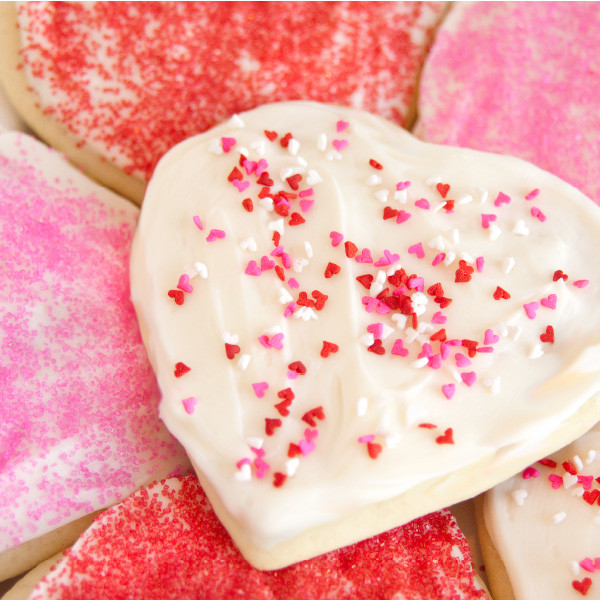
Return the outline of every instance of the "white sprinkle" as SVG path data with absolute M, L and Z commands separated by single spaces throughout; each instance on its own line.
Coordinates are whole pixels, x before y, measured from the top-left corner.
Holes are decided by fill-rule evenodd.
M 261 139 L 262 140 L 256 140 L 250 143 L 250 147 L 260 156 L 264 156 L 264 155 L 266 151 L 266 141 Z
M 502 265 L 502 273 L 507 274 L 512 270 L 516 263 L 516 260 L 511 256 L 504 258 Z
M 291 138 L 288 143 L 288 149 L 287 147 L 289 154 L 296 156 L 300 148 L 300 145 L 299 141 L 294 138 Z
M 200 277 L 202 279 L 206 279 L 208 276 L 208 272 L 207 267 L 204 263 L 198 262 L 194 263 L 194 267 L 197 273 Z
M 310 319 L 318 320 L 318 317 L 315 311 L 310 307 L 301 307 L 295 311 L 293 317 L 296 319 L 301 319 L 307 323 Z
M 586 464 L 589 465 L 595 460 L 597 453 L 597 451 L 592 449 L 592 450 L 589 451 L 585 461 Z
M 498 394 L 500 391 L 501 378 L 498 375 L 498 377 L 486 379 L 483 382 L 484 386 L 488 387 L 493 394 Z
M 237 344 L 239 341 L 239 336 L 236 334 L 232 334 L 228 332 L 224 332 L 222 336 L 223 341 L 228 344 Z
M 432 324 L 425 322 L 419 322 L 417 326 L 417 331 L 422 334 L 424 333 L 428 333 L 434 330 L 434 328 Z
M 441 177 L 435 176 L 430 178 L 425 181 L 425 185 L 426 185 L 430 187 L 434 187 L 435 186 L 442 181 Z
M 494 223 L 490 223 L 488 231 L 489 231 L 489 237 L 490 241 L 496 241 L 500 236 L 502 232 L 500 228 Z
M 452 264 L 456 258 L 456 254 L 453 250 L 448 250 L 445 257 L 443 261 L 444 266 L 448 266 Z
M 394 194 L 394 200 L 395 200 L 401 204 L 406 204 L 408 200 L 408 195 L 406 187 L 405 189 L 400 190 L 396 190 Z
M 305 252 L 308 259 L 312 258 L 314 254 L 313 249 L 309 241 L 305 241 L 304 244 Z
M 385 444 L 388 449 L 392 449 L 396 447 L 401 438 L 401 434 L 395 434 L 397 435 L 386 436 L 384 440 Z
M 223 150 L 219 139 L 215 138 L 214 138 L 210 140 L 209 144 L 208 151 L 213 154 L 222 154 Z
M 374 194 L 375 198 L 381 202 L 384 203 L 388 202 L 389 190 L 385 189 L 381 189 L 374 192 Z
M 581 471 L 583 468 L 583 463 L 581 459 L 578 455 L 574 455 L 576 456 L 573 456 L 572 460 L 575 465 L 577 471 Z
M 274 210 L 273 201 L 271 198 L 267 197 L 260 199 L 258 203 L 261 208 L 268 212 L 272 212 Z
M 474 257 L 470 254 L 466 252 L 461 252 L 458 257 L 462 260 L 463 260 L 469 264 L 473 264 L 475 261 L 475 257 Z
M 413 306 L 420 305 L 426 305 L 429 301 L 426 295 L 421 292 L 415 292 L 411 297 L 411 302 Z
M 435 249 L 441 252 L 445 251 L 445 247 L 444 238 L 440 235 L 439 235 L 434 238 L 428 242 L 428 246 L 433 249 Z
M 507 337 L 509 333 L 508 327 L 503 323 L 499 323 L 496 327 L 495 329 L 498 334 L 502 337 Z
M 238 146 L 236 149 L 239 154 L 241 155 L 248 156 L 249 154 L 249 153 L 248 149 L 243 146 Z
M 518 235 L 525 236 L 529 235 L 529 228 L 526 226 L 525 221 L 520 219 L 516 222 L 514 227 L 512 231 L 513 231 L 514 234 Z
M 376 276 L 375 281 L 380 284 L 384 284 L 386 280 L 387 276 L 386 272 L 382 270 L 379 270 Z
M 434 207 L 433 206 L 432 212 L 435 213 L 439 212 L 441 210 L 445 207 L 446 203 L 445 201 L 437 203 Z
M 279 301 L 280 304 L 288 304 L 293 301 L 293 298 L 285 288 L 280 288 L 280 292 Z
M 241 241 L 239 245 L 242 250 L 249 250 L 254 253 L 257 249 L 257 245 L 255 239 L 251 236 Z
M 268 229 L 271 231 L 277 231 L 281 236 L 282 234 L 283 236 L 285 223 L 283 218 L 282 218 L 274 220 L 268 222 Z
M 581 487 L 576 487 L 571 491 L 571 495 L 575 497 L 579 497 L 583 496 L 584 492 L 584 489 Z
M 374 344 L 375 339 L 374 334 L 370 333 L 369 333 L 362 335 L 359 339 L 359 341 L 364 345 L 368 347 L 369 347 Z
M 371 296 L 375 297 L 383 290 L 383 286 L 382 284 L 375 281 L 370 285 L 369 292 Z
M 325 133 L 320 133 L 317 138 L 317 149 L 323 152 L 326 150 L 327 146 L 327 137 Z
M 365 183 L 367 185 L 372 186 L 376 186 L 381 184 L 382 182 L 382 177 L 379 175 L 375 174 L 371 174 L 366 178 Z
M 406 325 L 408 317 L 407 316 L 400 313 L 396 313 L 392 315 L 392 320 L 396 323 L 396 327 L 399 329 L 404 329 Z
M 291 477 L 294 476 L 299 466 L 300 462 L 299 458 L 295 457 L 294 458 L 288 459 L 285 463 L 286 474 Z
M 391 327 L 385 323 L 383 323 L 381 337 L 383 339 L 387 339 L 391 334 L 394 330 L 395 329 Z
M 357 414 L 359 417 L 363 416 L 367 413 L 368 409 L 368 398 L 366 397 L 362 397 L 358 399 L 357 404 Z
M 453 378 L 457 383 L 461 383 L 462 382 L 462 378 L 460 373 L 455 369 L 451 369 L 451 373 Z
M 459 244 L 460 242 L 460 231 L 456 228 L 455 227 L 452 231 L 452 239 L 455 244 Z
M 563 521 L 566 517 L 566 514 L 563 510 L 562 512 L 555 514 L 552 518 L 552 522 L 555 524 L 557 524 Z
M 279 172 L 279 176 L 282 182 L 283 181 L 284 181 L 289 177 L 295 174 L 296 174 L 294 168 L 290 166 L 282 168 Z
M 407 330 L 406 328 L 406 341 L 407 343 L 411 343 L 415 341 L 420 333 L 418 331 L 412 328 L 408 328 Z
M 282 327 L 279 325 L 274 325 L 264 330 L 264 333 L 269 334 L 267 335 L 272 336 L 282 332 Z
M 568 489 L 574 485 L 578 483 L 578 478 L 576 475 L 572 475 L 568 472 L 563 473 L 563 485 L 565 489 Z
M 418 359 L 411 363 L 411 366 L 415 368 L 422 368 L 426 366 L 429 362 L 429 361 L 428 357 L 423 357 L 419 359 Z
M 468 194 L 461 196 L 457 201 L 457 205 L 462 205 L 470 203 L 473 201 L 473 197 L 469 194 Z
M 261 449 L 263 447 L 264 443 L 264 438 L 255 436 L 257 437 L 248 437 L 246 440 L 247 445 L 251 448 Z
M 329 161 L 337 160 L 341 160 L 342 158 L 342 154 L 336 150 L 331 150 L 326 153 L 325 158 Z
M 231 118 L 229 122 L 230 126 L 235 128 L 240 129 L 245 127 L 245 124 L 241 117 L 237 114 L 234 114 Z
M 306 181 L 308 185 L 314 185 L 322 182 L 323 180 L 318 172 L 314 169 L 309 169 L 308 171 L 308 175 Z
M 417 317 L 422 315 L 423 314 L 427 311 L 427 307 L 423 305 L 415 305 L 417 306 L 413 306 L 413 311 L 417 316 Z
M 240 482 L 251 481 L 251 465 L 247 463 L 243 463 L 240 467 L 234 474 L 234 479 Z
M 581 568 L 579 563 L 575 560 L 570 560 L 569 562 L 569 566 L 573 576 L 577 577 L 579 576 L 581 572 Z
M 511 492 L 511 495 L 515 503 L 519 506 L 523 506 L 524 502 L 527 497 L 528 494 L 526 490 L 522 489 L 518 489 Z
M 300 165 L 303 169 L 304 170 L 308 165 L 308 164 L 307 160 L 300 156 L 297 156 L 296 158 L 298 165 Z
M 478 186 L 477 191 L 479 192 L 480 196 L 479 200 L 481 204 L 483 204 L 487 202 L 489 195 L 489 193 L 487 189 Z
M 544 354 L 541 344 L 537 343 L 532 346 L 532 347 L 529 354 L 529 358 L 532 359 L 536 359 L 541 358 Z
M 238 368 L 242 371 L 245 371 L 249 364 L 252 357 L 248 354 L 242 354 L 239 359 L 237 363 Z

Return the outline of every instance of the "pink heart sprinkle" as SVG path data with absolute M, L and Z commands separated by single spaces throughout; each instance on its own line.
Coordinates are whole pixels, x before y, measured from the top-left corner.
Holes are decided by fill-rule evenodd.
M 410 181 L 405 181 L 403 182 L 398 182 L 396 185 L 396 189 L 397 191 L 401 191 L 410 187 L 411 183 Z
M 525 197 L 526 200 L 531 200 L 537 196 L 540 192 L 540 190 L 536 188 L 537 189 L 532 190 L 529 194 L 528 193 Z
M 444 342 L 440 342 L 440 354 L 442 359 L 445 360 L 449 357 L 450 353 L 450 346 L 448 343 Z
M 333 231 L 330 233 L 330 237 L 332 241 L 332 246 L 335 247 L 339 245 L 342 241 L 344 236 L 340 233 Z
M 426 210 L 430 208 L 430 204 L 429 203 L 426 199 L 422 198 L 423 199 L 420 199 L 415 202 L 415 206 L 420 207 L 418 208 L 424 209 Z
M 369 443 L 374 441 L 375 440 L 375 436 L 373 434 L 369 434 L 369 435 L 360 436 L 358 439 L 358 442 L 361 443 Z
M 372 263 L 373 261 L 371 254 L 369 249 L 365 248 L 364 248 L 361 253 L 361 254 L 356 255 L 355 260 L 359 263 Z
M 579 564 L 582 568 L 588 572 L 593 572 L 597 569 L 594 562 L 591 558 L 587 557 L 580 561 Z
M 600 570 L 600 558 L 596 557 L 594 560 L 594 565 L 596 570 Z
M 551 474 L 547 477 L 551 483 L 553 489 L 557 489 L 560 488 L 563 484 L 563 478 L 560 476 L 555 474 Z
M 303 456 L 307 456 L 308 455 L 315 450 L 315 444 L 311 442 L 309 442 L 304 439 L 303 439 L 299 441 L 299 446 Z
M 472 371 L 473 372 L 461 373 L 461 378 L 464 383 L 468 386 L 470 387 L 475 383 L 476 379 L 476 373 Z
M 447 399 L 451 399 L 453 396 L 455 392 L 455 384 L 451 383 L 450 384 L 446 384 L 442 386 L 442 391 L 444 395 Z
M 393 264 L 399 260 L 399 255 L 395 253 L 392 253 L 388 250 L 384 250 L 384 254 L 386 258 L 387 258 L 389 262 L 388 264 L 392 265 Z
M 379 301 L 377 301 L 377 305 L 376 312 L 377 314 L 382 315 L 388 314 L 391 310 L 390 307 L 383 303 Z
M 430 357 L 429 356 L 428 366 L 431 368 L 435 369 L 439 369 L 441 366 L 442 362 L 442 358 L 440 354 L 436 354 Z
M 199 216 L 194 216 L 193 219 L 193 221 L 197 227 L 201 230 L 203 230 L 203 226 Z
M 319 434 L 318 430 L 316 429 L 307 428 L 304 432 L 304 437 L 306 441 L 311 442 L 317 438 Z
M 193 288 L 191 284 L 189 284 L 190 277 L 186 274 L 182 274 L 179 279 L 179 281 L 177 287 L 183 291 L 189 293 L 193 292 Z
M 271 337 L 271 338 L 269 343 L 272 348 L 277 349 L 281 349 L 283 348 L 283 344 L 284 334 L 282 333 L 278 333 Z
M 222 137 L 221 140 L 221 144 L 223 149 L 226 153 L 230 151 L 232 147 L 236 144 L 236 139 L 234 138 L 226 137 Z
M 557 301 L 557 295 L 555 294 L 551 294 L 546 298 L 542 298 L 540 301 L 541 306 L 552 309 L 556 309 Z
M 284 312 L 284 316 L 285 318 L 289 318 L 293 314 L 296 307 L 297 306 L 295 302 L 290 302 L 286 308 Z
M 409 255 L 410 254 L 414 254 L 419 258 L 423 258 L 425 255 L 422 244 L 421 242 L 418 243 L 413 245 L 408 248 Z
M 446 255 L 446 254 L 442 252 L 437 254 L 432 262 L 432 266 L 435 266 L 441 262 L 445 259 Z
M 484 337 L 484 344 L 488 345 L 489 344 L 493 344 L 498 342 L 500 337 L 496 335 L 491 329 L 487 329 L 485 332 Z
M 381 258 L 377 260 L 374 264 L 374 266 L 388 266 L 391 264 L 388 258 L 386 257 L 381 257 Z
M 209 243 L 218 239 L 222 239 L 226 237 L 226 233 L 222 230 L 215 229 L 211 229 L 206 239 Z
M 261 274 L 261 270 L 256 261 L 254 260 L 250 260 L 245 270 L 245 274 L 247 274 L 253 276 L 258 276 Z
M 346 140 L 334 140 L 333 139 L 332 144 L 337 151 L 340 152 L 348 145 L 348 141 Z
M 461 368 L 466 366 L 470 366 L 471 362 L 465 355 L 461 353 L 457 353 L 455 356 L 455 360 L 458 367 Z
M 245 190 L 245 189 L 249 187 L 249 181 L 241 181 L 238 179 L 234 179 L 232 182 L 235 187 L 241 192 Z
M 297 280 L 294 278 L 290 278 L 288 281 L 288 283 L 289 287 L 293 289 L 297 289 L 299 288 L 299 284 Z
M 502 204 L 506 204 L 510 203 L 511 199 L 508 195 L 502 192 L 499 192 L 493 204 L 497 207 L 501 206 Z
M 181 400 L 184 407 L 185 412 L 190 415 L 194 413 L 196 404 L 197 404 L 197 400 L 195 397 L 192 397 Z
M 539 476 L 539 471 L 535 468 L 531 466 L 529 466 L 524 470 L 522 475 L 523 479 L 536 478 Z
M 336 124 L 336 128 L 337 132 L 340 132 L 344 130 L 349 127 L 349 122 L 343 121 L 344 120 L 339 120 Z
M 271 260 L 266 256 L 262 256 L 261 259 L 261 263 L 260 267 L 262 271 L 268 270 L 274 268 L 275 266 L 275 262 Z
M 260 176 L 268 167 L 268 165 L 267 161 L 263 158 L 261 158 L 256 165 L 255 172 L 256 176 Z
M 409 219 L 410 219 L 412 215 L 408 212 L 403 210 L 400 210 L 397 215 L 396 219 L 396 223 L 400 224 L 405 222 Z
M 365 307 L 367 312 L 373 312 L 377 307 L 379 303 L 379 301 L 375 298 L 369 296 L 365 296 L 362 298 L 362 302 Z
M 288 369 L 287 374 L 287 378 L 291 380 L 293 380 L 297 378 L 298 377 L 298 373 L 293 371 L 289 371 Z
M 494 214 L 481 214 L 482 226 L 485 229 L 489 228 L 490 222 L 492 222 L 497 220 L 497 216 Z
M 578 280 L 573 282 L 573 285 L 578 288 L 582 288 L 586 287 L 589 283 L 589 281 L 587 280 Z
M 525 311 L 529 319 L 533 319 L 536 317 L 536 313 L 540 305 L 536 302 L 532 302 L 523 305 Z
M 409 289 L 415 289 L 420 292 L 423 292 L 424 288 L 424 279 L 421 277 L 413 277 L 408 280 L 407 284 Z
M 315 193 L 314 192 L 313 188 L 307 188 L 307 189 L 300 191 L 298 195 L 299 195 L 300 198 L 305 198 L 313 195 Z
M 314 203 L 314 199 L 302 199 L 304 200 L 300 200 L 299 204 L 302 211 L 303 212 L 308 212 L 312 207 Z
M 478 257 L 476 260 L 476 268 L 478 273 L 480 273 L 483 271 L 484 263 L 484 258 L 482 257 Z
M 375 323 L 367 326 L 367 331 L 373 334 L 376 340 L 377 339 L 381 339 L 383 331 L 383 323 Z
M 280 256 L 284 253 L 285 249 L 284 246 L 280 245 L 278 245 L 271 251 L 270 255 L 273 256 Z
M 255 171 L 257 167 L 257 162 L 246 159 L 243 163 L 244 168 L 245 168 L 248 175 Z
M 266 348 L 268 349 L 270 346 L 269 340 L 268 336 L 267 336 L 263 334 L 264 335 L 262 335 L 258 337 L 258 341 Z
M 407 356 L 409 352 L 409 350 L 403 347 L 403 341 L 402 339 L 399 339 L 395 340 L 394 344 L 391 350 L 391 354 L 401 356 Z
M 422 349 L 418 356 L 418 358 L 429 357 L 433 356 L 433 351 L 431 345 L 426 342 L 422 344 Z
M 447 321 L 447 317 L 442 314 L 441 311 L 437 311 L 432 317 L 431 322 L 434 324 L 443 324 Z
M 265 393 L 269 386 L 268 383 L 263 381 L 264 382 L 253 383 L 252 386 L 254 390 L 255 394 L 258 398 L 263 398 L 265 394 Z

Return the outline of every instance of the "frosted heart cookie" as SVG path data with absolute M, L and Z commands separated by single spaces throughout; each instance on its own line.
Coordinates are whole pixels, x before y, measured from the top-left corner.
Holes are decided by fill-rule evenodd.
M 438 31 L 425 65 L 419 88 L 419 120 L 414 133 L 426 141 L 462 146 L 517 156 L 527 160 L 559 176 L 583 191 L 600 204 L 600 185 L 595 168 L 600 160 L 600 115 L 597 109 L 600 97 L 600 47 L 597 33 L 600 27 L 600 12 L 596 3 L 576 2 L 534 3 L 492 2 L 459 2 L 454 5 Z
M 576 600 L 582 596 L 597 597 L 600 586 L 600 553 L 598 543 L 600 531 L 600 461 L 597 454 L 600 449 L 600 425 L 596 425 L 592 430 L 562 450 L 528 467 L 522 472 L 487 492 L 478 504 L 478 520 L 486 566 L 494 598 L 524 600 L 555 597 Z
M 263 572 L 253 569 L 241 556 L 212 510 L 196 478 L 190 476 L 155 483 L 108 510 L 90 527 L 56 567 L 37 586 L 30 598 L 37 600 L 88 598 L 108 599 L 130 597 L 134 589 L 137 596 L 159 599 L 207 597 L 215 600 L 241 596 L 247 598 L 285 598 L 291 600 L 333 598 L 397 598 L 434 600 L 448 598 L 471 600 L 489 598 L 474 572 L 467 544 L 449 511 L 437 512 L 369 540 L 275 572 Z
M 1 386 L 0 425 L 0 580 L 14 575 L 70 544 L 88 523 L 81 518 L 122 499 L 143 484 L 189 465 L 184 452 L 157 418 L 158 390 L 140 338 L 134 311 L 129 299 L 128 258 L 138 212 L 129 202 L 87 180 L 60 155 L 22 133 L 0 134 L 0 276 L 2 283 L 0 295 Z
M 249 561 L 260 568 L 276 568 L 367 537 L 483 491 L 583 433 L 599 417 L 600 283 L 594 275 L 600 236 L 600 211 L 589 199 L 563 181 L 517 159 L 422 143 L 404 130 L 368 113 L 313 103 L 294 102 L 268 105 L 236 116 L 207 133 L 183 142 L 162 158 L 147 191 L 132 250 L 131 269 L 132 296 L 148 351 L 161 388 L 160 416 L 185 447 L 218 514 Z
M 42 2 L 3 6 L 5 68 L 2 76 L 15 103 L 38 134 L 63 151 L 90 174 L 139 202 L 157 160 L 173 145 L 216 124 L 229 115 L 268 102 L 298 98 L 348 105 L 369 110 L 408 125 L 413 120 L 415 91 L 418 75 L 435 27 L 447 2 L 269 3 L 227 2 L 204 3 L 172 2 L 157 4 L 131 2 L 63 3 Z

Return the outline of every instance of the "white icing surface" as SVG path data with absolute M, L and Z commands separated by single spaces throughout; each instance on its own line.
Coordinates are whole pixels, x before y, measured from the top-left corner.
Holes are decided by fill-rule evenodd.
M 600 283 L 595 277 L 600 235 L 599 209 L 579 192 L 553 176 L 517 159 L 422 143 L 403 130 L 365 113 L 310 103 L 284 103 L 241 114 L 244 128 L 226 123 L 171 150 L 160 163 L 146 195 L 132 254 L 132 294 L 162 391 L 161 416 L 214 487 L 225 506 L 257 545 L 265 548 L 367 505 L 398 496 L 420 483 L 483 463 L 464 486 L 464 498 L 476 493 L 478 476 L 518 467 L 520 457 L 532 452 L 546 454 L 547 437 L 600 389 L 600 312 L 597 306 Z M 418 332 L 405 325 L 405 315 L 367 313 L 362 300 L 369 292 L 354 278 L 370 272 L 383 287 L 395 288 L 377 276 L 391 267 L 361 264 L 344 256 L 345 240 L 370 250 L 376 262 L 386 251 L 400 255 L 395 267 L 424 278 L 423 294 L 412 299 L 418 317 Z M 292 191 L 284 179 L 294 172 L 303 175 L 298 192 L 313 187 L 314 206 L 304 213 L 295 198 L 290 213 L 299 212 L 307 221 L 296 227 L 259 202 L 257 178 L 240 168 L 251 187 L 241 192 L 226 180 L 242 150 L 251 161 L 265 159 L 276 190 Z M 454 355 L 467 349 L 452 345 L 438 370 L 418 355 L 427 341 L 438 355 L 441 343 L 428 338 L 443 327 L 451 339 L 472 339 L 494 351 L 477 353 L 470 366 L 458 366 Z M 316 422 L 315 452 L 301 457 L 294 474 L 279 488 L 273 487 L 273 472 L 286 472 L 288 444 L 301 441 L 307 426 L 300 417 L 321 405 L 326 418 Z M 285 271 L 285 285 L 270 268 L 257 277 L 243 273 L 248 265 L 273 251 L 272 231 L 277 230 L 294 268 Z M 284 317 L 287 299 L 316 289 L 329 296 L 323 310 L 304 309 L 302 318 Z M 260 440 L 270 469 L 262 480 L 254 468 L 235 468 L 240 459 L 254 459 L 249 440 Z M 440 307 L 426 290 L 439 281 L 452 304 L 441 310 L 448 322 L 430 324 Z M 472 261 L 484 257 L 481 273 L 475 268 L 470 282 L 454 282 L 459 260 Z M 384 322 L 383 357 L 366 350 L 374 336 L 366 327 Z M 295 395 L 288 417 L 276 412 L 277 392 L 291 386 Z M 179 307 L 168 295 L 185 273 L 193 288 Z M 528 318 L 522 305 L 545 300 L 555 293 L 557 307 L 539 306 L 535 318 Z M 405 223 L 382 219 L 385 206 L 412 213 Z M 235 336 L 241 352 L 231 361 L 225 356 L 224 335 Z M 264 348 L 257 338 L 283 333 L 282 349 Z M 451 186 L 447 198 L 458 200 L 453 211 L 447 214 L 437 183 Z M 288 380 L 287 364 L 301 360 L 308 373 Z M 324 340 L 339 345 L 339 351 L 323 359 L 319 354 Z M 293 154 L 278 142 L 287 131 L 298 141 Z M 376 460 L 369 457 L 365 435 L 383 447 Z M 265 417 L 283 421 L 272 436 L 265 435 Z M 221 137 L 235 138 L 237 144 L 228 152 L 219 152 Z M 539 338 L 550 324 L 555 329 L 555 343 L 544 343 Z M 390 354 L 396 338 L 402 340 L 409 356 Z M 180 360 L 192 369 L 177 379 L 172 372 Z M 264 397 L 258 399 L 251 384 L 268 382 Z M 435 444 L 449 427 L 455 444 Z M 340 273 L 324 278 L 329 261 L 341 267 Z M 212 228 L 225 231 L 225 238 L 206 241 Z M 497 215 L 489 228 L 482 228 L 482 213 Z M 207 267 L 207 279 L 194 276 L 198 261 Z M 510 299 L 494 300 L 497 285 L 510 293 Z M 333 248 L 330 232 L 342 232 L 344 242 Z M 254 210 L 249 214 L 240 204 L 245 197 L 253 198 Z M 274 130 L 281 136 L 274 143 L 267 140 L 263 130 Z M 512 198 L 508 204 L 493 205 L 500 192 Z M 460 377 L 475 371 L 477 380 L 469 386 Z M 499 339 L 484 344 L 486 329 L 491 329 Z M 555 270 L 562 269 L 570 279 L 553 281 Z M 448 400 L 441 389 L 454 383 L 454 395 Z M 408 250 L 422 242 L 424 259 Z M 182 400 L 197 399 L 191 415 Z M 442 249 L 446 257 L 435 267 L 431 263 Z M 524 198 L 536 187 L 542 191 L 532 201 Z M 537 206 L 546 218 L 544 222 L 530 213 Z M 589 279 L 589 286 L 578 289 L 572 282 Z M 370 158 L 382 163 L 382 171 L 369 166 Z M 298 290 L 288 287 L 291 276 L 301 284 Z M 238 362 L 245 354 L 251 358 L 242 370 Z M 335 130 L 339 120 L 350 123 L 347 129 Z M 411 186 L 397 191 L 397 183 L 408 181 Z M 195 215 L 202 221 L 202 232 L 192 220 Z M 426 198 L 429 210 L 414 204 Z M 305 255 L 308 240 L 314 257 Z M 441 488 L 439 506 L 447 504 Z M 343 149 L 335 139 L 349 142 Z

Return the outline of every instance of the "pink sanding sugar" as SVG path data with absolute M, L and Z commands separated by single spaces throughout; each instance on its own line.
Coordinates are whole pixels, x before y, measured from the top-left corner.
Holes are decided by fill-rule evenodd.
M 160 482 L 142 490 L 100 516 L 58 565 L 36 588 L 30 600 L 152 598 L 158 600 L 189 598 L 210 598 L 214 600 L 238 597 L 254 600 L 281 598 L 292 600 L 330 600 L 368 598 L 419 600 L 471 600 L 488 597 L 475 582 L 470 550 L 452 515 L 447 511 L 436 512 L 403 526 L 348 547 L 276 571 L 262 572 L 252 568 L 240 554 L 212 510 L 194 475 Z
M 88 182 L 59 156 L 26 136 L 3 134 L 0 142 L 0 310 L 0 552 L 123 498 L 140 485 L 187 463 L 182 451 L 157 418 L 158 390 L 140 338 L 136 317 L 129 299 L 128 256 L 138 211 L 124 201 Z
M 566 180 L 600 203 L 600 180 L 597 176 L 597 165 L 600 160 L 600 113 L 598 109 L 600 94 L 600 12 L 595 2 L 568 2 L 521 3 L 516 2 L 455 3 L 438 35 L 426 62 L 421 83 L 417 135 L 427 141 L 513 155 L 528 160 Z

